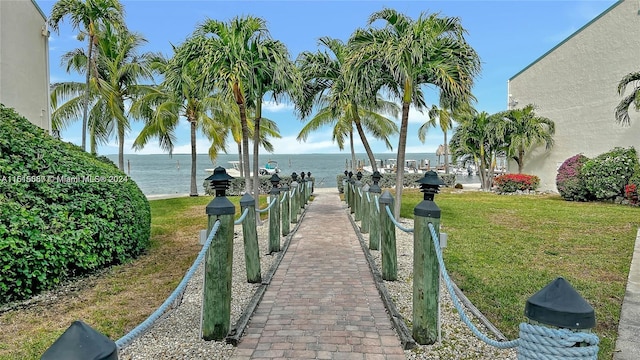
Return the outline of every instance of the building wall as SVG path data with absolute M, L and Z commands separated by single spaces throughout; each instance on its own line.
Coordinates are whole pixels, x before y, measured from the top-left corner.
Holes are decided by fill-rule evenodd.
M 541 180 L 541 190 L 556 190 L 555 181 L 558 167 L 568 158 L 579 153 L 591 158 L 616 147 L 634 146 L 640 151 L 640 114 L 630 108 L 632 125 L 624 128 L 615 121 L 614 110 L 622 98 L 617 92 L 617 85 L 621 78 L 631 72 L 640 71 L 640 3 L 636 0 L 624 0 L 618 2 L 588 24 L 509 80 L 510 107 L 521 107 L 533 102 L 537 107 L 536 114 L 552 119 L 556 125 L 555 145 L 551 151 L 545 151 L 543 147 L 536 148 L 525 157 L 525 166 L 523 172 L 539 176 Z M 510 169 L 518 168 L 510 163 Z
M 34 124 L 46 130 L 51 131 L 49 96 L 49 66 L 48 31 L 46 25 L 46 17 L 35 3 L 31 0 L 0 0 L 0 103 L 13 108 Z

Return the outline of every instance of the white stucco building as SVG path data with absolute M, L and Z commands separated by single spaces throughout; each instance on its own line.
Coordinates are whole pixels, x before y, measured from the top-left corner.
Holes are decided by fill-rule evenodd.
M 622 98 L 617 92 L 617 85 L 626 74 L 640 70 L 640 2 L 636 0 L 620 0 L 597 17 L 512 77 L 508 80 L 509 108 L 522 107 L 530 103 L 537 105 L 536 114 L 552 119 L 556 125 L 555 145 L 551 151 L 545 151 L 543 145 L 526 154 L 524 173 L 538 175 L 541 181 L 540 190 L 556 190 L 555 181 L 558 167 L 568 158 L 579 153 L 591 158 L 617 147 L 635 146 L 640 151 L 640 114 L 630 107 L 631 127 L 623 127 L 615 121 L 614 110 Z M 510 164 L 511 170 L 518 167 Z
M 25 117 L 34 124 L 50 132 L 51 130 L 49 90 L 49 54 L 48 39 L 49 33 L 46 23 L 46 16 L 33 0 L 0 0 L 0 103 L 12 108 Z

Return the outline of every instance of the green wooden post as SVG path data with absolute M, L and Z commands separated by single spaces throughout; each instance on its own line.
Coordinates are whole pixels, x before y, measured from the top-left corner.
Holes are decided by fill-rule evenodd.
M 354 199 L 354 220 L 357 221 L 361 221 L 362 219 L 361 203 L 362 201 L 362 183 L 360 180 L 356 180 L 354 187 L 355 198 Z
M 202 317 L 202 338 L 207 341 L 212 340 L 223 340 L 227 335 L 230 328 L 230 320 L 233 248 L 234 219 L 235 207 L 225 196 L 225 192 L 229 185 L 230 177 L 222 167 L 217 167 L 214 172 L 207 180 L 211 181 L 215 189 L 216 197 L 206 206 L 206 213 L 208 217 L 208 232 L 211 231 L 216 221 L 220 220 L 220 225 L 206 254 L 205 260 Z
M 361 224 L 360 231 L 364 234 L 369 233 L 370 225 L 370 206 L 369 185 L 365 184 L 362 188 L 361 205 L 360 203 L 361 215 Z
M 256 221 L 255 200 L 250 194 L 246 193 L 240 198 L 240 203 L 243 214 L 246 208 L 248 212 L 242 223 L 247 278 L 248 283 L 259 283 L 262 281 L 261 276 L 260 260 Z
M 347 187 L 348 181 L 347 175 L 348 177 L 348 171 L 345 170 L 344 172 L 344 176 L 342 180 L 342 186 L 343 184 L 342 191 L 344 196 L 344 200 L 347 205 L 348 205 L 348 191 Z
M 298 175 L 294 172 L 292 175 L 292 181 L 290 185 L 291 189 L 291 194 L 294 194 L 290 197 L 291 199 L 290 214 L 290 219 L 291 223 L 298 223 L 298 216 L 297 218 L 299 208 L 298 203 L 298 197 L 299 185 L 296 180 Z
M 391 209 L 393 209 L 394 200 L 389 191 L 385 191 L 383 195 L 379 198 L 380 208 L 381 236 L 382 260 L 382 276 L 384 280 L 393 281 L 397 280 L 397 263 L 396 236 L 395 225 L 389 217 L 385 208 L 386 205 Z
M 281 233 L 280 224 L 280 192 L 278 186 L 280 179 L 277 174 L 273 174 L 271 178 L 272 188 L 270 192 L 269 203 L 270 205 L 275 200 L 275 204 L 272 205 L 269 211 L 269 253 L 280 252 L 280 231 Z
M 378 183 L 382 176 L 377 170 L 372 174 L 372 178 L 373 184 L 370 186 L 369 191 L 371 196 L 370 211 L 371 222 L 370 226 L 369 243 L 369 249 L 374 250 L 379 250 L 380 246 L 381 230 L 380 217 L 378 209 L 380 205 L 379 205 L 378 201 L 380 192 L 381 194 L 381 189 Z
M 413 338 L 420 344 L 433 344 L 438 341 L 440 328 L 439 320 L 439 289 L 440 271 L 436 251 L 428 224 L 432 223 L 438 235 L 441 215 L 441 211 L 433 200 L 439 186 L 444 184 L 435 172 L 429 171 L 419 181 L 425 199 L 414 208 L 414 252 L 413 275 Z
M 297 211 L 298 211 L 298 215 L 302 215 L 302 211 L 305 207 L 305 189 L 306 183 L 305 178 L 306 174 L 302 171 L 300 175 L 301 179 L 299 183 L 298 200 L 298 206 L 299 204 Z
M 349 181 L 348 189 L 349 187 L 349 209 L 350 213 L 354 213 L 354 204 L 355 196 L 354 189 L 355 179 L 352 178 L 353 174 L 351 171 L 348 174 L 349 178 L 348 183 Z
M 289 187 L 285 185 L 281 187 L 281 193 L 283 197 L 282 208 L 282 212 L 281 216 L 282 220 L 281 229 L 282 227 L 282 236 L 287 236 L 290 232 L 290 198 Z

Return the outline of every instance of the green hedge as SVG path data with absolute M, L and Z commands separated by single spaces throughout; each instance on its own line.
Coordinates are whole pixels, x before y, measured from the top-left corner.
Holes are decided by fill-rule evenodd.
M 26 298 L 53 287 L 67 277 L 86 273 L 125 261 L 140 254 L 149 245 L 150 229 L 150 210 L 148 202 L 136 184 L 110 162 L 99 159 L 76 146 L 54 139 L 11 109 L 0 104 L 0 304 Z
M 612 200 L 619 196 L 623 196 L 625 185 L 629 183 L 634 174 L 639 172 L 638 156 L 634 147 L 624 148 L 617 147 L 608 152 L 602 154 L 593 159 L 588 160 L 583 166 L 581 170 L 588 191 L 598 200 Z
M 417 181 L 425 176 L 424 172 L 418 173 L 405 173 L 403 179 L 403 188 L 419 188 Z M 381 189 L 386 189 L 395 188 L 396 180 L 396 173 L 386 173 L 380 175 L 382 176 L 378 184 Z M 444 187 L 453 187 L 455 183 L 456 178 L 455 174 L 438 174 L 441 180 L 445 183 Z M 343 181 L 349 177 L 339 173 L 337 176 L 337 185 L 339 193 L 344 193 Z M 372 174 L 367 173 L 362 176 L 361 182 L 368 184 L 373 184 L 372 177 L 371 179 Z M 356 177 L 354 174 L 353 178 L 355 181 Z

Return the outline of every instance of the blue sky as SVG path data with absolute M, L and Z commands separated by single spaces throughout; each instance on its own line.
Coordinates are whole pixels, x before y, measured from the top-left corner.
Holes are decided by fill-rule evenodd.
M 614 0 L 521 1 L 517 0 L 487 1 L 393 1 L 293 1 L 234 1 L 120 0 L 124 6 L 127 26 L 132 30 L 140 33 L 149 41 L 141 51 L 161 52 L 168 56 L 172 55 L 171 44 L 180 44 L 190 35 L 198 24 L 209 18 L 226 21 L 236 16 L 249 15 L 259 16 L 266 20 L 272 37 L 286 43 L 293 60 L 301 51 L 316 51 L 318 38 L 328 36 L 346 41 L 356 28 L 366 26 L 369 15 L 386 7 L 395 9 L 414 19 L 422 12 L 459 17 L 464 28 L 468 31 L 467 40 L 479 54 L 482 62 L 482 70 L 473 91 L 477 99 L 476 109 L 492 113 L 505 110 L 507 105 L 507 80 L 612 5 Z M 273 140 L 276 153 L 284 154 L 307 153 L 340 153 L 336 144 L 331 141 L 331 128 L 325 128 L 310 136 L 304 144 L 295 139 L 304 122 L 295 116 L 290 105 L 267 103 L 263 115 L 277 122 L 283 138 Z M 83 81 L 83 77 L 77 74 L 67 74 L 60 64 L 61 54 L 87 44 L 76 39 L 76 32 L 69 25 L 69 20 L 65 18 L 59 34 L 50 33 L 50 54 L 51 82 L 70 81 Z M 443 139 L 442 131 L 431 128 L 424 144 L 417 139 L 417 129 L 429 117 L 416 111 L 411 111 L 407 153 L 433 153 Z M 134 122 L 125 142 L 125 153 L 163 153 L 154 140 L 141 151 L 135 152 L 130 146 L 142 125 Z M 177 132 L 178 141 L 174 153 L 190 153 L 189 126 L 184 120 Z M 81 144 L 80 121 L 61 133 L 63 140 Z M 100 154 L 117 154 L 116 138 L 98 148 Z M 206 153 L 209 146 L 208 140 L 199 134 L 197 144 L 198 153 Z M 55 1 L 35 0 L 47 17 Z M 381 142 L 371 141 L 375 153 L 389 152 Z M 438 103 L 436 92 L 431 92 L 425 101 L 429 104 Z M 356 152 L 364 152 L 362 145 L 357 141 Z M 229 153 L 235 153 L 235 144 L 230 144 Z M 397 139 L 392 139 L 392 143 L 397 149 Z

